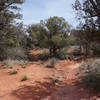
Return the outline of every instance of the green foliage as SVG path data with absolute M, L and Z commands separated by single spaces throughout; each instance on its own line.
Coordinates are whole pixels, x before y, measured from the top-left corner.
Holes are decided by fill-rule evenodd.
M 82 3 L 81 0 L 75 0 L 75 2 L 73 6 L 77 13 L 77 16 L 80 22 L 81 22 L 78 27 L 79 32 L 78 33 L 78 37 L 80 41 L 80 46 L 83 46 L 85 53 L 85 55 L 88 55 L 90 52 L 90 54 L 95 50 L 91 49 L 93 50 L 88 50 L 91 48 L 89 48 L 91 43 L 95 42 L 99 42 L 100 38 L 100 33 L 99 35 L 100 31 L 100 11 L 99 13 L 100 9 L 100 1 L 98 0 L 84 0 Z M 94 49 L 96 49 L 95 46 Z
M 10 33 L 11 30 L 12 32 L 11 27 L 12 29 L 12 24 L 15 23 L 15 19 L 20 19 L 21 18 L 21 14 L 19 14 L 19 12 L 20 8 L 17 6 L 24 3 L 26 1 L 24 0 L 0 0 L 0 32 L 4 34 L 6 34 Z M 16 10 L 16 14 L 15 12 Z
M 34 44 L 43 48 L 48 48 L 50 52 L 50 56 L 55 56 L 55 55 L 57 52 L 57 50 L 61 49 L 67 46 L 68 42 L 67 44 L 67 39 L 65 38 L 69 35 L 67 35 L 70 30 L 70 28 L 71 26 L 66 22 L 64 18 L 55 16 L 54 17 L 50 17 L 50 18 L 42 22 L 40 22 L 40 24 L 33 25 L 29 26 L 28 30 L 28 34 L 29 33 L 31 38 L 33 41 L 33 43 L 36 43 Z
M 0 41 L 0 52 L 1 52 L 0 56 L 0 60 L 6 59 L 9 58 L 13 58 L 10 56 L 16 55 L 15 52 L 14 48 L 19 47 L 26 48 L 27 37 L 26 36 L 24 33 L 25 33 L 23 29 L 23 24 L 21 23 L 16 23 L 15 19 L 19 19 L 21 18 L 21 14 L 19 14 L 19 11 L 20 9 L 18 5 L 22 4 L 26 1 L 24 0 L 0 0 L 0 38 L 1 36 Z M 12 49 L 13 47 L 12 53 L 10 52 L 12 51 L 7 49 Z M 15 57 L 14 58 L 15 60 Z
M 67 40 L 67 44 L 71 46 L 72 45 L 78 45 L 79 43 L 79 41 L 77 37 L 71 35 L 66 38 Z
M 11 75 L 14 75 L 18 73 L 16 70 L 12 70 L 14 71 L 9 71 L 10 76 Z
M 98 43 L 91 43 L 90 48 L 90 49 L 92 53 L 92 55 L 100 55 L 100 44 Z
M 61 60 L 70 59 L 70 60 L 74 58 L 73 54 L 70 54 L 64 51 L 65 52 L 61 51 L 59 52 L 57 52 L 56 58 L 60 59 Z
M 7 48 L 5 52 L 6 59 L 7 58 L 20 60 L 24 59 L 22 60 L 27 60 L 27 56 L 25 52 L 25 49 L 18 47 L 16 48 Z
M 80 56 L 81 54 L 79 46 L 73 46 L 73 49 L 72 54 L 75 56 Z
M 49 59 L 50 57 L 49 53 L 47 52 L 43 52 L 45 53 L 41 53 L 37 55 L 38 59 L 40 60 L 44 60 L 44 61 Z
M 15 59 L 20 60 L 27 60 L 28 58 L 26 53 L 26 49 L 19 47 L 14 48 L 6 47 L 5 48 L 5 49 L 0 48 L 2 49 L 0 49 L 1 53 L 0 56 L 1 60 L 10 59 L 17 60 Z
M 43 26 L 41 26 L 40 24 L 33 24 L 33 25 L 31 25 L 28 27 L 27 31 L 29 33 L 30 43 L 31 45 L 34 44 L 35 46 L 40 46 L 40 42 L 41 42 L 41 40 L 43 40 L 43 35 L 47 31 L 43 28 Z M 41 32 L 43 32 L 41 33 Z M 44 33 L 42 34 L 42 33 Z
M 57 58 L 61 60 L 67 59 L 67 52 L 63 51 L 58 51 L 56 55 L 56 59 Z
M 83 20 L 84 19 L 86 24 L 88 25 L 86 26 L 91 26 L 93 29 L 99 27 L 100 25 L 100 11 L 99 13 L 100 9 L 100 1 L 98 0 L 84 0 L 82 3 L 81 0 L 75 0 L 75 2 L 73 6 L 74 8 L 77 12 L 78 18 Z
M 21 80 L 21 81 L 25 81 L 29 79 L 28 78 L 26 75 L 24 75 Z
M 30 61 L 34 61 L 35 59 L 35 58 L 34 54 L 29 54 L 28 52 L 27 57 L 28 55 L 28 60 Z
M 100 59 L 96 59 L 95 61 L 93 58 L 93 60 L 89 62 L 84 64 L 80 67 L 78 75 L 80 79 L 81 79 L 85 86 L 95 90 L 99 90 L 100 92 Z

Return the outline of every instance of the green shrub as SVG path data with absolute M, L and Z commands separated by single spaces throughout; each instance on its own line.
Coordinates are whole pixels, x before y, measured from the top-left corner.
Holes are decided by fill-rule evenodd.
M 61 50 L 57 52 L 56 57 L 57 58 L 61 60 L 67 59 L 66 58 L 67 52 L 63 51 L 62 52 Z
M 18 64 L 19 65 L 23 67 L 24 66 L 25 67 L 28 63 L 28 61 L 26 60 L 20 60 Z
M 3 51 L 3 54 L 4 58 L 9 59 L 7 58 L 20 60 L 23 59 L 27 59 L 26 50 L 22 48 L 18 47 L 14 48 L 9 48 L 11 47 L 7 48 Z
M 12 75 L 19 73 L 15 70 L 12 71 L 9 71 L 9 74 Z
M 90 48 L 92 51 L 94 55 L 100 55 L 100 43 L 92 43 L 90 46 Z
M 56 57 L 56 58 L 61 60 L 68 59 L 73 59 L 74 56 L 71 54 L 67 53 L 67 51 L 65 50 L 60 50 L 62 51 L 58 51 Z
M 28 78 L 26 75 L 24 75 L 21 80 L 21 81 L 25 81 L 29 79 Z
M 88 49 L 88 53 L 91 57 L 92 56 L 94 55 L 94 51 L 90 49 L 89 51 Z
M 33 55 L 35 54 L 29 54 L 27 55 L 28 57 L 29 62 L 30 61 L 34 61 L 35 56 Z
M 72 54 L 75 56 L 80 56 L 81 54 L 80 49 L 76 49 L 74 50 L 73 50 Z
M 0 60 L 8 59 L 11 58 L 9 59 L 13 59 L 16 60 L 14 59 L 20 60 L 25 59 L 26 61 L 27 58 L 26 49 L 25 49 L 21 47 L 14 47 L 16 48 L 12 47 L 6 47 L 3 49 L 4 48 L 0 48 L 0 52 L 1 52 L 0 56 Z
M 50 57 L 49 53 L 47 52 L 43 52 L 45 53 L 41 53 L 37 55 L 39 60 L 44 60 L 44 61 L 49 59 Z
M 80 46 L 78 45 L 73 45 L 75 46 L 71 46 L 67 49 L 71 51 L 70 54 L 72 54 L 74 56 L 80 56 L 81 54 L 80 50 Z
M 5 50 L 7 49 L 3 48 L 0 47 L 0 61 L 1 61 L 7 58 L 6 53 L 5 55 Z
M 100 92 L 100 59 L 96 59 L 98 60 L 93 60 L 89 62 L 84 64 L 79 68 L 79 72 L 78 75 L 79 77 L 82 81 L 86 87 L 90 87 L 92 89 L 99 90 Z

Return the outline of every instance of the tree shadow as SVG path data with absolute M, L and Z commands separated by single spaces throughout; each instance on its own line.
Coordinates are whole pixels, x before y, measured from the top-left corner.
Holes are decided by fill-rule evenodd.
M 18 99 L 19 100 L 97 100 L 95 99 L 89 99 L 94 96 L 96 95 L 94 94 L 93 94 L 89 91 L 88 91 L 83 88 L 79 87 L 75 85 L 71 85 L 65 84 L 58 86 L 57 86 L 54 84 L 50 82 L 46 82 L 40 83 L 42 82 L 37 82 L 36 85 L 31 85 L 27 86 L 25 85 L 16 90 L 15 89 L 12 93 L 12 95 L 17 97 Z M 49 99 L 47 98 L 50 97 Z
M 12 95 L 17 97 L 18 98 L 20 99 L 18 100 L 40 100 L 50 95 L 55 89 L 55 88 L 54 84 L 47 82 L 42 83 L 38 82 L 37 81 L 36 85 L 28 85 L 30 86 L 25 85 L 16 90 L 15 90 L 11 93 Z
M 98 94 L 83 87 L 82 85 L 83 84 L 78 81 L 74 82 L 72 83 L 74 84 L 68 84 L 64 83 L 64 84 L 58 87 L 57 86 L 57 90 L 53 92 L 50 96 L 50 99 L 45 99 L 48 100 L 97 100 L 98 96 Z

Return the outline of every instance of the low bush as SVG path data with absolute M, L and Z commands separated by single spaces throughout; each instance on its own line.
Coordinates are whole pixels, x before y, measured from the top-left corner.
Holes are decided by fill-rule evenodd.
M 28 78 L 26 75 L 24 75 L 21 80 L 21 81 L 25 81 L 29 79 Z
M 91 49 L 93 54 L 96 55 L 100 55 L 100 43 L 93 43 L 90 45 L 90 49 Z
M 7 48 L 7 51 L 6 49 L 5 53 L 7 60 L 8 58 L 13 59 L 22 60 L 23 59 L 27 59 L 26 50 L 22 48 L 18 47 L 14 48 Z
M 9 68 L 15 67 L 17 65 L 21 65 L 22 66 L 27 64 L 29 62 L 26 60 L 17 60 L 8 59 L 4 60 L 1 64 L 2 64 L 2 67 Z
M 27 54 L 29 62 L 30 61 L 34 61 L 35 57 L 34 54 Z
M 89 62 L 84 64 L 79 68 L 79 72 L 78 75 L 79 77 L 82 81 L 86 87 L 90 87 L 91 89 L 98 90 L 100 91 L 100 59 L 95 59 L 97 60 L 93 60 Z
M 51 58 L 50 60 L 50 64 L 46 66 L 49 68 L 55 68 L 55 63 L 56 65 L 57 59 L 55 58 Z
M 12 71 L 9 71 L 9 74 L 12 75 L 19 73 L 15 70 Z
M 56 55 L 56 58 L 61 60 L 68 59 L 73 59 L 75 57 L 71 54 L 67 53 L 67 51 L 63 50 L 59 51 L 58 51 Z
M 0 54 L 1 52 L 0 57 L 0 61 L 2 61 L 6 59 L 12 59 L 17 60 L 15 59 L 19 60 L 23 60 L 22 59 L 26 60 L 27 58 L 27 53 L 26 55 L 27 50 L 21 47 L 14 47 L 16 48 L 12 47 L 6 47 L 4 48 L 0 48 Z
M 0 47 L 0 61 L 1 61 L 7 58 L 5 53 L 5 49 Z
M 37 55 L 39 60 L 44 60 L 44 61 L 49 59 L 50 57 L 49 52 L 43 52 L 45 53 L 41 53 Z
M 59 50 L 54 56 L 50 56 L 49 52 L 47 52 L 41 53 L 37 55 L 38 59 L 42 61 L 43 59 L 45 61 L 46 60 L 54 58 L 62 60 L 67 59 L 73 59 L 75 57 L 71 54 L 69 54 L 65 51 L 67 50 Z

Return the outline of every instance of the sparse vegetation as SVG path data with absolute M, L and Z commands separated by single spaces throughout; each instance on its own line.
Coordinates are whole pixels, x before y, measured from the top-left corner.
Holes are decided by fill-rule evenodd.
M 49 49 L 49 53 L 50 57 L 55 57 L 56 54 L 58 50 L 60 50 L 65 47 L 68 46 L 67 40 L 68 34 L 68 32 L 70 32 L 71 25 L 66 22 L 66 20 L 64 18 L 56 16 L 52 17 L 50 17 L 50 18 L 46 20 L 41 23 L 41 22 L 38 24 L 34 25 L 34 24 L 28 27 L 28 30 L 27 30 L 35 45 L 41 47 L 41 48 L 45 48 Z
M 35 59 L 35 58 L 34 54 L 29 54 L 28 52 L 27 57 L 28 55 L 28 60 L 30 61 L 34 61 Z
M 24 75 L 21 80 L 21 81 L 25 81 L 29 79 L 28 78 L 27 75 Z
M 13 71 L 9 71 L 10 76 L 11 75 L 14 75 L 18 73 L 17 70 L 11 70 Z
M 55 68 L 55 64 L 57 63 L 57 59 L 55 58 L 51 58 L 50 60 L 50 64 L 46 66 L 49 68 Z
M 100 59 L 96 59 L 96 61 L 94 58 L 93 60 L 88 62 L 88 63 L 83 64 L 79 69 L 78 77 L 79 75 L 79 77 L 82 81 L 85 87 L 86 86 L 88 88 L 90 88 L 96 91 L 97 90 L 99 90 L 100 92 Z
M 44 97 L 49 97 L 49 93 L 52 97 L 51 91 L 51 87 L 56 88 L 55 84 L 59 85 L 61 83 L 64 87 L 61 86 L 62 90 L 67 91 L 67 92 L 60 91 L 60 92 L 56 92 L 56 96 L 57 94 L 61 95 L 67 93 L 67 99 L 80 100 L 84 99 L 84 98 L 88 100 L 87 93 L 84 93 L 84 90 L 80 89 L 79 85 L 74 87 L 76 80 L 79 80 L 84 86 L 88 87 L 94 91 L 97 90 L 100 92 L 100 58 L 100 43 L 100 0 L 38 0 L 39 3 L 35 0 L 0 0 L 0 100 L 4 100 L 5 93 L 10 94 L 5 91 L 10 91 L 14 96 L 16 100 L 16 97 L 21 100 L 27 99 L 28 100 L 42 100 L 48 100 Z M 36 87 L 32 86 L 32 91 L 29 85 L 27 89 L 25 85 L 22 92 L 21 89 L 16 90 L 16 88 L 22 86 L 23 82 L 21 85 L 14 80 L 19 79 L 19 82 L 28 80 L 30 78 L 32 78 L 32 84 L 36 83 Z M 64 7 L 62 7 L 64 3 L 67 9 L 66 3 L 70 4 L 72 1 L 76 1 L 72 5 L 74 11 L 68 7 L 69 13 L 68 11 L 65 18 L 63 18 Z M 76 11 L 77 14 L 77 20 L 72 19 L 73 15 Z M 44 82 L 42 84 L 41 82 L 48 79 L 52 82 L 49 84 Z M 33 11 L 34 5 L 35 3 L 35 8 L 40 7 L 37 11 Z M 35 19 L 31 19 L 36 13 L 39 14 Z M 41 17 L 48 19 L 43 19 L 39 21 L 40 15 L 45 15 Z M 78 77 L 74 76 L 78 69 Z M 22 12 L 23 14 L 20 13 L 21 8 L 25 8 Z M 31 79 L 24 85 L 30 84 Z M 22 7 L 20 6 L 26 1 L 26 4 Z M 7 95 L 6 99 L 10 100 L 9 96 L 11 95 Z M 82 94 L 86 94 L 86 97 L 82 97 L 81 93 Z M 83 65 L 79 67 L 79 66 L 83 61 L 84 63 Z M 39 97 L 43 92 L 43 98 Z M 80 96 L 77 98 L 71 98 L 75 96 Z M 42 8 L 44 11 L 38 11 Z M 30 7 L 26 7 L 27 3 Z M 89 95 L 89 100 L 92 100 Z M 26 75 L 22 76 L 24 72 Z M 59 15 L 60 16 L 52 16 L 54 15 Z M 63 88 L 67 86 L 67 89 Z M 71 95 L 68 97 L 68 93 Z M 73 92 L 74 96 L 71 96 Z M 7 82 L 9 85 L 6 86 Z M 60 88 L 55 90 L 58 91 Z M 90 61 L 86 63 L 85 61 Z M 7 74 L 9 70 L 9 75 Z M 57 100 L 62 100 L 57 98 Z M 24 15 L 24 18 L 21 17 Z M 29 15 L 29 18 L 26 17 Z M 56 14 L 56 12 L 60 12 L 58 13 Z M 28 75 L 30 76 L 28 79 Z M 73 91 L 75 91 L 75 95 Z M 9 76 L 14 75 L 16 76 Z M 99 96 L 100 98 L 100 93 Z
M 50 57 L 49 52 L 43 52 L 45 53 L 41 53 L 37 55 L 38 59 L 42 61 L 44 60 L 45 61 L 50 59 Z

